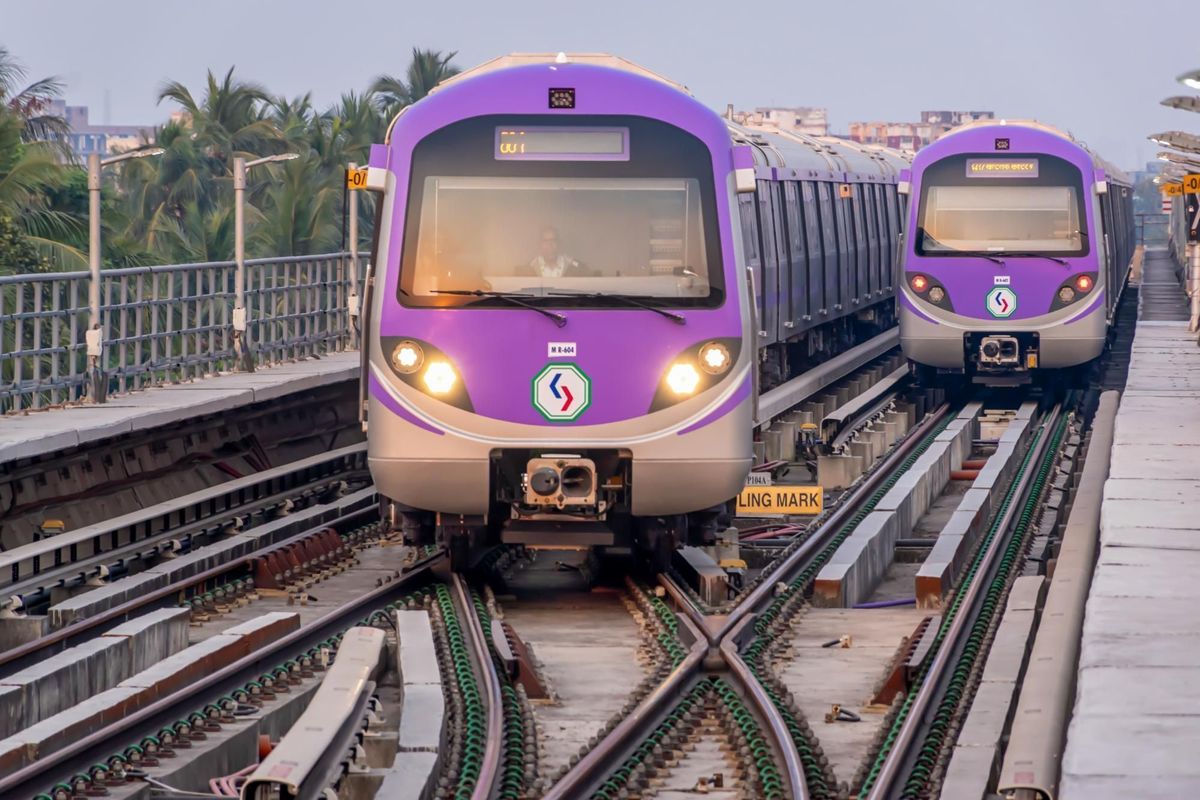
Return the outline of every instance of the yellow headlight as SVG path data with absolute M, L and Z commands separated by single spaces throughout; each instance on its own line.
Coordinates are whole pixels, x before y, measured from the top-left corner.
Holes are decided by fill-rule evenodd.
M 416 342 L 406 340 L 400 342 L 394 349 L 392 355 L 392 365 L 399 372 L 403 374 L 410 374 L 415 372 L 421 367 L 424 360 L 424 355 L 422 349 Z
M 692 364 L 684 362 L 678 362 L 671 367 L 667 375 L 667 384 L 676 395 L 688 395 L 695 392 L 700 382 L 700 374 Z
M 699 353 L 699 360 L 701 368 L 709 374 L 717 375 L 727 371 L 731 363 L 730 353 L 726 346 L 718 342 L 710 342 L 701 347 Z
M 423 379 L 425 385 L 429 392 L 435 395 L 443 395 L 449 393 L 457 380 L 457 375 L 451 364 L 445 361 L 440 360 L 431 362 L 424 372 Z

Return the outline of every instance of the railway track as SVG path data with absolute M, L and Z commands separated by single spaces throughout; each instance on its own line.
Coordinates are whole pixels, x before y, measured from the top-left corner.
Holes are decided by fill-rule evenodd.
M 262 548 L 65 628 L 17 653 L 0 654 L 1 673 L 94 638 L 106 625 L 176 603 L 182 593 L 202 632 L 196 640 L 220 638 L 250 619 L 295 611 L 299 625 L 226 662 L 214 663 L 202 678 L 174 689 L 0 777 L 0 795 L 72 800 L 103 789 L 113 796 L 131 796 L 151 785 L 194 791 L 205 787 L 187 777 L 199 771 L 213 788 L 246 789 L 248 797 L 311 796 L 335 785 L 361 796 L 475 798 L 671 797 L 699 792 L 722 797 L 804 798 L 934 796 L 987 642 L 1059 444 L 1067 432 L 1068 411 L 1062 406 L 1025 413 L 1030 433 L 1013 457 L 1020 464 L 964 570 L 939 598 L 923 661 L 891 704 L 872 710 L 869 756 L 851 780 L 831 732 L 863 723 L 862 697 L 846 697 L 831 722 L 819 722 L 822 682 L 783 675 L 782 664 L 814 663 L 800 640 L 828 634 L 817 615 L 873 613 L 819 608 L 818 585 L 896 486 L 922 470 L 948 430 L 978 423 L 978 404 L 935 407 L 811 525 L 794 528 L 777 548 L 779 557 L 731 603 L 710 607 L 672 575 L 649 587 L 627 578 L 624 585 L 530 603 L 510 577 L 539 563 L 517 550 L 498 551 L 492 586 L 444 577 L 440 553 L 390 548 L 370 531 L 351 548 L 372 547 L 369 562 L 397 564 L 371 588 L 353 568 L 312 585 L 305 569 L 287 577 L 279 594 L 259 593 L 246 572 L 268 549 L 291 548 L 318 528 L 303 528 Z M 404 709 L 423 697 L 398 667 L 395 653 L 413 650 L 396 614 L 406 609 L 428 615 L 440 681 L 439 740 L 422 751 L 377 744 L 389 729 L 405 732 Z M 348 537 L 365 527 L 375 510 L 370 489 L 340 499 L 356 507 L 320 525 Z M 964 496 L 951 491 L 927 508 L 926 533 L 905 536 L 896 551 L 927 551 L 942 531 L 937 509 Z M 919 632 L 895 636 L 898 645 L 855 654 L 882 676 L 894 666 L 900 650 L 926 646 Z M 235 736 L 251 725 L 277 748 L 262 755 Z M 877 416 L 895 387 L 887 385 L 861 402 L 865 416 Z M 607 656 L 587 626 L 624 629 Z M 976 451 L 1002 439 L 974 433 L 965 460 L 987 462 Z M 603 693 L 578 691 L 582 673 L 617 684 Z M 587 565 L 555 565 L 552 571 L 593 584 Z M 300 761 L 305 767 L 289 779 L 270 774 L 283 760 Z M 856 423 L 847 413 L 834 432 L 845 440 Z M 615 667 L 632 658 L 638 667 L 621 679 Z M 530 697 L 531 676 L 550 695 Z M 422 756 L 419 780 L 406 764 Z M 915 577 L 912 566 L 900 565 L 905 580 Z M 564 653 L 570 634 L 583 641 Z
M 834 798 L 858 792 L 881 798 L 936 795 L 936 781 L 919 782 L 941 760 L 953 737 L 946 734 L 947 716 L 958 718 L 970 702 L 960 673 L 975 671 L 986 652 L 983 640 L 1013 575 L 1016 556 L 1026 544 L 1030 522 L 1067 427 L 1068 412 L 1060 405 L 1037 412 L 1037 404 L 1028 403 L 1011 418 L 1027 418 L 1029 435 L 995 470 L 1011 462 L 1012 480 L 987 519 L 986 533 L 969 554 L 969 566 L 942 597 L 920 671 L 890 705 L 876 710 L 875 740 L 853 780 L 837 780 L 821 744 L 820 723 L 805 716 L 800 707 L 813 705 L 801 695 L 819 689 L 818 684 L 788 685 L 776 672 L 775 645 L 798 624 L 803 631 L 817 578 L 859 526 L 957 418 L 948 405 L 935 410 L 839 508 L 798 542 L 765 580 L 752 589 L 727 613 L 713 615 L 671 576 L 660 580 L 688 624 L 681 627 L 690 649 L 664 681 L 545 794 L 546 798 L 634 796 L 646 790 L 669 791 L 668 773 L 680 770 L 681 755 L 704 739 L 706 729 L 696 720 L 720 718 L 711 701 L 700 701 L 714 691 L 734 693 L 742 718 L 754 719 L 752 756 L 744 767 L 746 774 L 770 776 L 770 784 L 749 782 L 751 796 Z M 832 726 L 860 724 L 859 698 L 850 698 L 854 706 L 833 709 Z M 881 678 L 895 659 L 894 646 L 875 655 L 875 669 Z M 933 719 L 922 712 L 937 698 Z M 915 644 L 903 636 L 895 634 L 896 644 Z M 950 491 L 947 497 L 956 501 L 963 495 Z M 903 773 L 903 786 L 894 782 Z
M 164 561 L 182 556 L 233 533 L 240 533 L 318 503 L 350 488 L 370 484 L 366 469 L 366 445 L 356 444 L 237 479 L 180 498 L 11 549 L 0 554 L 0 608 L 11 613 L 41 611 L 61 597 L 95 585 L 142 572 Z

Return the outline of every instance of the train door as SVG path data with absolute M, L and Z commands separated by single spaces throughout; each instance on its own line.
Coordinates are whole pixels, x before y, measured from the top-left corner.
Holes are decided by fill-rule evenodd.
M 1114 292 L 1117 288 L 1116 277 L 1120 268 L 1118 264 L 1119 258 L 1116 252 L 1116 236 L 1113 220 L 1112 201 L 1109 192 L 1099 195 L 1101 220 L 1098 226 L 1103 232 L 1101 239 L 1106 262 L 1106 267 L 1102 276 L 1106 283 L 1105 289 L 1107 293 L 1106 301 L 1110 318 L 1114 310 Z
M 746 262 L 754 277 L 755 297 L 750 299 L 755 306 L 760 330 L 763 311 L 763 274 L 757 215 L 755 208 L 757 195 L 741 194 L 738 197 L 738 204 Z
M 838 255 L 838 277 L 839 295 L 835 310 L 843 311 L 852 307 L 853 291 L 855 287 L 855 276 L 856 261 L 852 244 L 854 240 L 850 227 L 850 217 L 848 203 L 840 195 L 843 186 L 848 186 L 848 184 L 838 184 L 836 190 L 833 184 L 825 184 L 830 193 L 833 213 L 832 218 L 836 233 L 836 244 Z M 838 192 L 838 199 L 832 199 L 834 190 Z
M 880 280 L 881 270 L 879 220 L 876 199 L 876 184 L 870 183 L 861 184 L 863 191 L 863 210 L 865 218 L 868 247 L 868 262 L 869 266 L 867 290 L 869 297 L 866 302 L 873 302 L 882 284 Z
M 826 269 L 822 243 L 823 236 L 820 225 L 820 216 L 817 209 L 816 194 L 812 181 L 799 184 L 802 203 L 800 209 L 803 225 L 809 271 L 807 306 L 808 312 L 804 327 L 810 327 L 814 319 L 818 325 L 823 315 L 827 314 L 830 306 L 827 296 L 827 285 L 825 279 Z
M 897 194 L 895 185 L 890 184 L 882 187 L 883 204 L 886 209 L 887 223 L 887 235 L 883 252 L 885 257 L 884 292 L 890 295 L 895 284 L 895 277 L 898 270 L 897 255 L 897 245 L 900 225 L 896 198 Z
M 780 270 L 778 239 L 775 221 L 774 182 L 760 179 L 757 192 L 760 241 L 760 251 L 762 255 L 762 290 L 763 306 L 760 318 L 760 330 L 766 331 L 766 336 L 760 344 L 770 344 L 778 341 L 779 320 Z
M 789 300 L 787 304 L 788 313 L 784 325 L 785 331 L 781 331 L 781 339 L 794 334 L 802 325 L 802 321 L 811 313 L 808 309 L 811 301 L 810 282 L 810 264 L 804 245 L 804 236 L 800 214 L 800 201 L 798 185 L 795 181 L 782 182 L 785 231 L 784 237 L 790 266 L 788 286 Z
M 854 257 L 854 262 L 850 308 L 860 305 L 867 294 L 867 274 L 868 270 L 865 228 L 862 216 L 862 197 L 861 186 L 849 184 L 850 193 L 844 204 L 849 222 L 847 234 Z

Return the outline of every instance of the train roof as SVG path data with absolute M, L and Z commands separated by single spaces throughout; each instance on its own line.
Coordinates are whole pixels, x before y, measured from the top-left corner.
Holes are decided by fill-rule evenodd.
M 736 143 L 753 145 L 757 167 L 776 168 L 792 174 L 788 177 L 834 180 L 852 179 L 894 182 L 900 170 L 909 165 L 911 158 L 896 150 L 830 137 L 817 137 L 765 127 L 747 127 L 727 121 L 731 137 Z M 693 98 L 687 86 L 622 57 L 604 53 L 514 53 L 495 58 L 443 80 L 429 94 L 456 83 L 503 69 L 535 65 L 587 64 L 639 75 L 667 85 Z
M 756 165 L 761 168 L 774 168 L 783 172 L 783 177 L 790 171 L 791 177 L 841 180 L 844 174 L 854 179 L 893 182 L 898 178 L 899 172 L 910 164 L 910 158 L 896 150 L 828 136 L 820 137 L 759 125 L 748 126 L 732 122 L 726 122 L 735 142 L 752 145 L 755 149 Z
M 665 83 L 682 92 L 691 96 L 690 90 L 684 85 L 622 57 L 604 53 L 514 53 L 493 58 L 475 67 L 463 71 L 440 82 L 430 93 L 459 81 L 503 69 L 530 65 L 581 64 L 605 67 L 635 74 Z
M 967 122 L 952 129 L 937 141 L 943 141 L 959 133 L 984 127 L 1017 127 L 1035 130 L 1059 137 L 1070 142 L 1086 152 L 1096 166 L 1104 170 L 1105 174 L 1119 183 L 1132 185 L 1132 179 L 1126 172 L 1105 159 L 1068 131 L 1056 127 L 1033 119 L 1003 119 L 999 120 L 989 119 L 982 119 Z

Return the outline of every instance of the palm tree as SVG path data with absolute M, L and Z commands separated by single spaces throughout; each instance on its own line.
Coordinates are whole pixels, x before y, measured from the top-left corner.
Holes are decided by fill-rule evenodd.
M 311 150 L 299 158 L 267 169 L 274 173 L 265 182 L 265 193 L 261 203 L 262 217 L 253 227 L 251 234 L 251 251 L 261 256 L 286 256 L 328 252 L 336 249 L 338 244 L 338 219 L 335 212 L 341 200 L 340 186 L 342 173 L 340 169 L 332 176 L 317 151 Z
M 417 102 L 426 96 L 440 82 L 459 73 L 459 69 L 450 63 L 458 52 L 443 54 L 439 51 L 414 48 L 411 61 L 402 80 L 390 75 L 382 75 L 376 78 L 369 90 L 385 117 L 389 119 L 404 107 Z
M 48 268 L 51 261 L 55 266 L 82 266 L 87 261 L 79 250 L 63 242 L 81 229 L 80 220 L 67 213 L 50 207 L 45 191 L 62 184 L 66 176 L 57 145 L 42 141 L 22 141 L 27 121 L 7 108 L 0 108 L 0 214 L 14 223 L 46 262 L 4 265 L 17 271 Z
M 0 103 L 24 122 L 21 137 L 23 142 L 50 141 L 62 143 L 70 128 L 62 117 L 48 113 L 51 102 L 61 96 L 63 88 L 61 80 L 55 76 L 39 79 L 23 88 L 17 89 L 26 76 L 25 67 L 4 47 L 0 45 Z
M 207 87 L 203 100 L 198 102 L 189 89 L 180 82 L 172 81 L 164 85 L 159 94 L 159 101 L 170 99 L 178 103 L 191 118 L 191 129 L 200 145 L 213 160 L 223 163 L 227 170 L 234 156 L 248 154 L 259 155 L 278 151 L 281 138 L 279 130 L 266 112 L 272 98 L 265 89 L 257 84 L 234 79 L 232 66 L 219 83 L 211 70 L 207 74 Z

